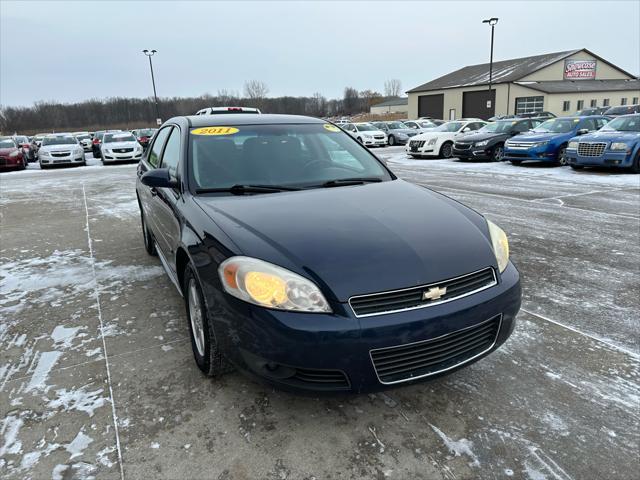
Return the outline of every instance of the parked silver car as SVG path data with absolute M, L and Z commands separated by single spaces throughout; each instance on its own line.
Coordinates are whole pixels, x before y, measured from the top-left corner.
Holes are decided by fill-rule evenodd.
M 63 134 L 61 135 L 49 135 L 43 138 L 38 153 L 39 164 L 42 169 L 48 168 L 55 165 L 86 165 L 85 157 L 83 148 L 75 137 L 69 134 Z
M 388 140 L 388 146 L 400 145 L 404 145 L 408 142 L 409 138 L 419 133 L 416 129 L 412 129 L 400 121 L 380 121 L 371 123 L 382 131 L 386 133 Z

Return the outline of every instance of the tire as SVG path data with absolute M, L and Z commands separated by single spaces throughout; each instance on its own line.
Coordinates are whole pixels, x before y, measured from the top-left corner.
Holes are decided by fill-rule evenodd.
M 520 166 L 522 162 L 521 160 L 512 160 L 510 161 L 512 165 L 516 166 Z
M 361 137 L 358 137 L 357 140 L 359 143 L 363 144 L 363 141 Z
M 631 172 L 636 174 L 640 173 L 640 150 L 636 155 L 632 165 L 630 169 Z
M 494 162 L 502 162 L 504 157 L 504 148 L 503 144 L 498 144 L 493 148 L 492 152 L 491 159 Z
M 392 135 L 388 137 L 388 145 L 390 146 L 394 146 L 395 144 L 395 139 L 393 135 Z
M 585 166 L 581 165 L 570 164 L 570 167 L 574 170 L 581 170 L 585 168 L 583 167 Z
M 48 165 L 44 165 L 41 163 L 40 162 L 40 167 L 42 170 L 50 168 L 49 167 Z
M 186 312 L 194 358 L 199 369 L 207 376 L 216 377 L 233 370 L 232 365 L 226 361 L 219 349 L 217 344 L 200 284 L 195 274 L 192 266 L 188 264 L 185 269 L 183 287 Z
M 141 210 L 141 225 L 144 245 L 145 249 L 149 255 L 153 256 L 157 256 L 157 253 L 153 237 L 146 224 L 146 221 L 144 215 Z
M 558 153 L 557 160 L 558 165 L 563 166 L 569 165 L 568 164 L 568 160 L 566 156 L 566 146 L 564 146 L 559 149 Z
M 452 143 L 450 142 L 445 142 L 441 147 L 439 154 L 440 157 L 447 159 L 451 158 L 453 155 Z

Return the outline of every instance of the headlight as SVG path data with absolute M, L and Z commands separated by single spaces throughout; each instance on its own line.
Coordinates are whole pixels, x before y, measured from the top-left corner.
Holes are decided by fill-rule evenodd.
M 486 146 L 489 142 L 489 140 L 485 140 L 483 141 L 477 142 L 476 141 L 475 146 L 479 147 Z
M 535 143 L 535 146 L 538 147 L 543 147 L 547 145 L 548 145 L 549 142 L 547 141 L 543 141 L 545 142 L 539 142 Z
M 17 157 L 20 153 L 20 151 L 18 150 L 15 151 L 9 154 L 9 157 Z
M 331 309 L 318 287 L 306 278 L 282 268 L 264 261 L 248 257 L 236 256 L 223 261 L 218 270 L 221 281 L 226 292 L 240 299 L 263 307 L 284 310 L 308 312 L 331 312 Z
M 578 147 L 578 142 L 576 141 L 572 141 L 568 143 L 567 149 L 569 149 L 576 150 Z
M 363 137 L 369 139 L 373 138 L 372 135 L 368 134 L 363 134 Z
M 437 142 L 437 138 L 433 138 L 428 141 L 428 145 L 433 145 Z
M 83 149 L 82 147 L 78 147 L 77 149 L 76 147 L 75 153 L 79 154 L 83 154 Z
M 620 150 L 624 151 L 628 149 L 629 147 L 626 143 L 620 142 L 615 142 L 611 144 L 610 149 L 611 150 Z
M 508 264 L 509 258 L 509 248 L 507 236 L 503 230 L 495 224 L 488 220 L 487 222 L 494 252 L 500 272 L 504 271 Z
M 50 156 L 50 152 L 41 150 L 38 152 L 39 156 L 43 156 L 46 157 Z

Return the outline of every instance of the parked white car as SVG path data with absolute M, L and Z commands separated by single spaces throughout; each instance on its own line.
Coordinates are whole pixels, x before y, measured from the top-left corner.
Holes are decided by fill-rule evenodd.
M 405 125 L 418 133 L 422 133 L 433 130 L 433 129 L 438 127 L 440 124 L 435 123 L 429 120 L 409 120 L 407 121 L 402 121 Z
M 38 158 L 41 169 L 44 169 L 54 165 L 60 165 L 64 164 L 71 165 L 86 165 L 85 157 L 83 148 L 75 137 L 69 134 L 61 135 L 48 135 L 43 138 L 38 153 Z
M 90 152 L 92 149 L 92 139 L 89 133 L 90 132 L 74 132 L 73 135 L 79 142 L 82 145 L 85 152 Z
M 359 123 L 348 123 L 340 126 L 344 131 L 358 140 L 359 142 L 368 147 L 378 146 L 381 147 L 386 147 L 388 140 L 386 134 L 370 123 L 366 122 Z
M 449 158 L 452 156 L 454 139 L 469 132 L 476 131 L 488 123 L 479 119 L 461 119 L 447 122 L 440 126 L 415 136 L 411 138 L 406 147 L 406 151 L 411 157 L 416 158 L 427 156 L 437 156 L 445 158 Z
M 119 161 L 123 161 L 140 160 L 143 153 L 143 148 L 131 132 L 114 132 L 104 134 L 100 147 L 100 152 L 103 164 L 112 163 Z

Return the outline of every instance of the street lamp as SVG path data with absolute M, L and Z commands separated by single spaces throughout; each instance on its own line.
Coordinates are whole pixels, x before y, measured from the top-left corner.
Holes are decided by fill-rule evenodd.
M 161 120 L 159 112 L 158 102 L 155 83 L 152 61 L 151 57 L 157 52 L 155 49 L 150 51 L 145 48 L 142 52 L 148 57 L 149 61 L 150 68 L 153 88 L 154 94 L 155 107 L 156 115 L 156 121 L 159 127 L 160 123 L 161 125 Z
M 483 20 L 482 23 L 485 23 L 491 25 L 491 36 L 490 59 L 489 82 L 489 95 L 491 99 L 492 77 L 493 56 L 494 34 L 494 28 L 498 21 L 498 18 L 492 17 L 493 18 Z

